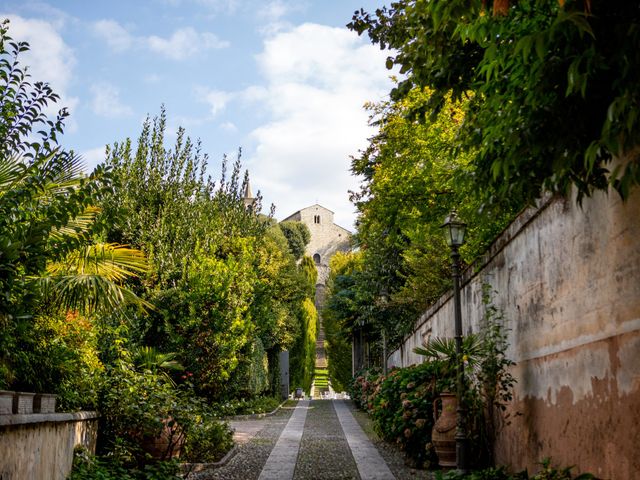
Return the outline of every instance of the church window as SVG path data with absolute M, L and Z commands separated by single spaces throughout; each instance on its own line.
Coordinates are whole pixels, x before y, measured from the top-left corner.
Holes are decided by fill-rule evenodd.
M 314 224 L 320 224 L 320 215 L 314 215 Z
M 313 259 L 316 265 L 319 265 L 321 261 L 321 258 L 319 254 L 317 253 L 313 255 Z

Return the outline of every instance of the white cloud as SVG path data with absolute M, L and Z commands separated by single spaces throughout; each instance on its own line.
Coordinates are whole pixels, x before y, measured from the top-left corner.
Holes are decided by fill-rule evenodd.
M 31 1 L 23 1 L 19 8 L 26 16 L 44 18 L 57 30 L 59 30 L 65 27 L 70 23 L 75 24 L 80 23 L 79 19 L 58 8 L 41 1 Z
M 134 42 L 134 37 L 122 26 L 117 22 L 113 20 L 100 20 L 93 24 L 94 33 L 99 37 L 106 41 L 107 45 L 113 50 L 117 52 L 121 52 L 130 48 Z
M 273 0 L 265 3 L 258 11 L 258 15 L 270 21 L 275 21 L 280 19 L 285 16 L 293 10 L 293 6 L 281 0 Z
M 227 121 L 227 122 L 222 123 L 218 126 L 223 130 L 227 132 L 232 133 L 236 133 L 238 129 L 236 125 L 232 122 Z
M 271 36 L 286 29 L 291 28 L 291 24 L 285 20 L 286 16 L 296 11 L 304 10 L 306 6 L 305 2 L 293 2 L 282 0 L 271 0 L 262 4 L 256 13 L 257 18 L 265 24 L 260 29 L 261 33 L 267 36 Z
M 204 51 L 221 49 L 229 47 L 230 43 L 221 39 L 215 34 L 211 32 L 199 32 L 191 27 L 182 28 L 174 31 L 169 37 L 165 38 L 156 35 L 146 36 L 134 36 L 126 28 L 116 21 L 104 19 L 93 23 L 93 33 L 106 42 L 109 48 L 116 52 L 124 52 L 133 47 L 147 49 L 153 52 L 174 60 L 182 60 L 186 58 L 195 56 Z
M 131 107 L 122 103 L 119 90 L 114 86 L 106 82 L 103 82 L 92 85 L 91 90 L 93 97 L 91 105 L 92 109 L 95 114 L 109 118 L 116 118 L 129 116 L 133 114 Z
M 163 38 L 156 36 L 151 36 L 146 39 L 148 47 L 153 51 L 175 60 L 181 60 L 185 58 L 193 56 L 201 51 L 206 50 L 227 48 L 230 44 L 226 41 L 219 39 L 215 34 L 208 32 L 198 32 L 190 27 L 176 30 L 169 38 Z
M 269 95 L 269 90 L 263 86 L 251 86 L 240 92 L 238 96 L 244 101 L 248 103 L 256 102 L 260 101 L 267 100 Z
M 53 89 L 61 98 L 58 103 L 49 107 L 46 112 L 50 115 L 63 106 L 67 107 L 70 111 L 76 108 L 79 101 L 77 97 L 69 95 L 69 90 L 73 77 L 73 71 L 76 61 L 73 51 L 65 42 L 52 23 L 46 21 L 34 19 L 28 19 L 15 15 L 1 14 L 1 18 L 10 18 L 10 34 L 15 41 L 27 41 L 30 45 L 30 50 L 20 55 L 22 66 L 26 65 L 33 81 L 43 81 L 49 83 Z
M 335 222 L 351 229 L 354 217 L 353 207 L 348 200 L 348 190 L 357 188 L 357 180 L 349 174 L 349 157 L 367 146 L 367 139 L 375 132 L 368 125 L 368 114 L 362 107 L 366 101 L 376 101 L 385 97 L 392 85 L 384 65 L 385 53 L 346 30 L 314 24 L 304 24 L 285 32 L 281 32 L 266 40 L 263 51 L 257 58 L 259 67 L 266 80 L 266 95 L 259 88 L 243 92 L 242 99 L 252 99 L 269 112 L 270 121 L 255 129 L 251 134 L 256 143 L 255 153 L 248 160 L 254 186 L 264 191 L 266 201 L 276 203 L 278 217 L 282 218 L 300 208 L 318 202 L 335 211 Z
M 200 101 L 208 104 L 210 108 L 211 117 L 218 115 L 217 114 L 225 109 L 227 105 L 235 96 L 233 93 L 214 89 L 208 89 L 204 87 L 195 87 L 195 93 Z

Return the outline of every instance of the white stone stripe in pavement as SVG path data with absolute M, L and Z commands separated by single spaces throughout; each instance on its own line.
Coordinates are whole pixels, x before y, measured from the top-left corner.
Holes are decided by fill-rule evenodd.
M 292 415 L 280 436 L 268 458 L 259 477 L 259 480 L 289 480 L 293 478 L 307 413 L 309 408 L 309 400 L 302 400 L 298 402 Z
M 374 445 L 372 444 L 343 401 L 339 400 L 333 400 L 332 402 L 338 418 L 357 466 L 358 471 L 362 480 L 395 480 L 394 476 Z

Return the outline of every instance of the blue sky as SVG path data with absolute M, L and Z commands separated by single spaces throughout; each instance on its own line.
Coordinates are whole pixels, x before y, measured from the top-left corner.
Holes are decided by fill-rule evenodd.
M 242 146 L 245 166 L 250 170 L 253 188 L 262 192 L 267 207 L 274 202 L 279 220 L 301 208 L 317 202 L 336 212 L 335 222 L 351 229 L 355 217 L 347 190 L 357 188 L 357 180 L 348 173 L 350 155 L 357 154 L 374 132 L 367 124 L 368 114 L 363 108 L 364 102 L 385 100 L 392 85 L 384 65 L 386 54 L 344 27 L 356 9 L 374 10 L 381 2 L 368 0 L 287 1 L 283 0 L 138 0 L 101 2 L 62 0 L 48 3 L 25 0 L 0 2 L 0 15 L 11 19 L 10 33 L 14 39 L 29 41 L 33 50 L 24 58 L 35 80 L 49 81 L 72 113 L 63 139 L 66 146 L 82 153 L 91 166 L 102 160 L 106 144 L 138 136 L 143 118 L 157 114 L 163 103 L 167 109 L 170 140 L 179 125 L 193 138 L 201 138 L 204 151 L 210 155 L 211 173 L 216 176 L 223 153 L 233 155 Z

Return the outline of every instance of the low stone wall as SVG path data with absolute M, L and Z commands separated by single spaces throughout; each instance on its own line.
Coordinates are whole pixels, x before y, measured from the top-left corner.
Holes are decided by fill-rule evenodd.
M 496 292 L 494 303 L 504 314 L 509 343 L 508 356 L 517 363 L 512 372 L 517 380 L 513 401 L 508 411 L 510 423 L 503 426 L 496 445 L 496 462 L 520 469 L 538 470 L 537 461 L 550 456 L 554 463 L 577 466 L 576 471 L 589 471 L 604 479 L 621 480 L 640 478 L 640 454 L 636 451 L 640 441 L 640 260 L 640 191 L 636 190 L 625 204 L 615 193 L 594 195 L 578 206 L 574 200 L 550 199 L 536 209 L 530 209 L 518 217 L 493 245 L 483 259 L 464 273 L 461 296 L 464 332 L 478 331 L 483 315 L 482 284 L 489 284 Z M 405 366 L 423 361 L 412 350 L 430 336 L 453 337 L 453 303 L 450 294 L 444 296 L 418 320 L 414 332 L 389 359 L 388 365 Z
M 0 480 L 65 480 L 71 471 L 74 447 L 82 445 L 92 452 L 95 452 L 98 424 L 98 415 L 94 412 L 80 412 L 76 413 L 63 413 L 16 415 L 0 415 Z

